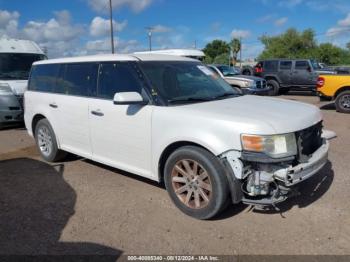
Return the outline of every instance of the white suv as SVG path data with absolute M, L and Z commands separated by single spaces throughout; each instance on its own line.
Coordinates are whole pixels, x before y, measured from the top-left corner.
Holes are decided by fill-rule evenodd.
M 258 205 L 273 205 L 286 199 L 292 193 L 294 185 L 316 174 L 326 164 L 329 144 L 322 129 L 322 117 L 318 108 L 307 104 L 270 98 L 245 95 L 216 76 L 204 65 L 198 61 L 182 57 L 140 54 L 136 55 L 104 55 L 76 58 L 68 58 L 42 61 L 34 63 L 31 73 L 28 90 L 25 94 L 25 121 L 29 134 L 34 136 L 42 157 L 47 161 L 59 161 L 68 152 L 154 180 L 165 183 L 166 188 L 174 204 L 188 215 L 201 219 L 211 218 L 222 210 L 228 202 L 235 203 L 241 202 Z

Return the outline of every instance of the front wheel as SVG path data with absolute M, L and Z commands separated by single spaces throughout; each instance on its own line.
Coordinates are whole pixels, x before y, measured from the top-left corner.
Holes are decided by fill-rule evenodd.
M 350 91 L 342 91 L 337 97 L 335 101 L 336 110 L 339 112 L 344 113 L 350 113 Z
M 46 119 L 41 119 L 37 124 L 35 128 L 35 136 L 36 144 L 41 155 L 43 159 L 49 162 L 55 162 L 60 160 L 64 158 L 67 154 L 67 153 L 58 149 L 58 147 L 56 137 L 52 128 L 48 120 Z
M 268 79 L 270 80 L 267 80 L 267 85 L 270 89 L 270 95 L 275 96 L 277 96 L 279 93 L 279 83 L 276 81 L 272 79 Z
M 166 189 L 175 205 L 183 212 L 188 215 L 198 219 L 208 219 L 214 217 L 224 208 L 228 198 L 228 183 L 225 175 L 224 168 L 218 159 L 212 154 L 204 149 L 193 146 L 185 146 L 175 151 L 168 159 L 166 163 L 164 172 Z

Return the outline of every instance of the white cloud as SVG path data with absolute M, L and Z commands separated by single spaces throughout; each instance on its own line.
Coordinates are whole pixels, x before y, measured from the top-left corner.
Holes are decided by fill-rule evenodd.
M 106 36 L 107 35 L 110 33 L 110 20 L 102 18 L 103 17 L 95 17 L 92 21 L 90 25 L 90 35 L 94 37 Z M 116 31 L 122 31 L 127 25 L 127 20 L 123 20 L 125 21 L 119 23 L 114 20 L 113 21 L 113 29 Z
M 272 20 L 274 16 L 273 14 L 268 14 L 270 15 L 266 15 L 261 17 L 256 20 L 258 23 L 264 23 L 268 22 Z
M 251 32 L 248 30 L 243 30 L 236 29 L 232 30 L 231 34 L 230 34 L 232 38 L 247 38 L 251 36 Z
M 17 35 L 18 25 L 18 20 L 20 16 L 20 15 L 18 12 L 14 11 L 15 12 L 10 12 L 6 10 L 0 10 L 0 35 L 6 36 L 13 37 Z
M 113 9 L 120 9 L 124 7 L 127 7 L 137 13 L 142 11 L 146 8 L 151 4 L 153 0 L 112 0 L 112 5 Z M 88 2 L 92 9 L 100 13 L 107 13 L 109 9 L 109 1 L 107 0 L 88 0 Z
M 302 0 L 284 0 L 279 2 L 279 6 L 283 7 L 292 8 L 296 6 L 301 4 L 304 1 Z
M 348 37 L 348 36 L 350 33 L 350 14 L 349 12 L 345 18 L 338 21 L 336 26 L 329 28 L 326 33 L 326 36 L 334 39 L 336 37 Z
M 288 21 L 288 17 L 282 17 L 274 21 L 274 25 L 277 26 L 282 26 Z
M 109 53 L 111 50 L 111 42 L 110 38 L 106 38 L 98 40 L 88 41 L 85 46 L 87 54 Z M 116 37 L 114 40 L 115 49 L 117 53 L 129 53 L 140 50 L 141 48 L 139 42 L 135 40 L 130 40 L 126 41 Z
M 172 28 L 162 25 L 159 24 L 159 25 L 152 26 L 153 29 L 152 30 L 153 32 L 160 33 L 164 33 L 172 31 Z

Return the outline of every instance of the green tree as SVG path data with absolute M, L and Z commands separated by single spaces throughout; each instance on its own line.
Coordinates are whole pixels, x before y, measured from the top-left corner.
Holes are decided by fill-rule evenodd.
M 222 54 L 229 53 L 230 48 L 229 45 L 229 44 L 222 40 L 213 40 L 213 41 L 207 44 L 203 50 L 204 54 L 205 52 L 206 57 L 211 57 L 209 58 L 214 59 L 218 56 Z
M 229 63 L 229 58 L 230 60 L 229 53 L 224 53 L 222 54 L 221 54 L 215 57 L 215 60 L 214 58 L 213 63 L 218 64 L 224 64 L 228 65 Z
M 234 65 L 237 63 L 237 58 L 238 54 L 241 49 L 241 41 L 237 38 L 233 38 L 230 43 L 231 50 L 233 54 L 233 58 L 232 60 L 234 61 L 232 61 Z
M 344 63 L 344 56 L 349 56 L 348 51 L 344 50 L 339 47 L 332 45 L 334 44 L 328 43 L 321 43 L 317 49 L 317 54 L 316 58 L 321 62 L 331 65 L 340 64 L 340 63 Z
M 266 47 L 259 57 L 259 59 L 278 58 L 313 58 L 316 53 L 317 44 L 315 39 L 315 34 L 312 29 L 308 29 L 302 32 L 298 32 L 295 28 L 290 28 L 284 33 L 280 35 L 276 36 L 267 36 L 265 35 L 260 38 L 260 40 L 263 44 Z

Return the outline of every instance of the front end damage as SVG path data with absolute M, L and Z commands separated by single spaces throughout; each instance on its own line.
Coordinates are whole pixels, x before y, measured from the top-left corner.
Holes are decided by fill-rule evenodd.
M 308 129 L 309 134 L 300 132 L 295 134 L 298 138 L 298 155 L 291 157 L 280 159 L 274 159 L 261 155 L 252 153 L 235 151 L 229 151 L 221 155 L 220 157 L 226 169 L 226 175 L 228 179 L 231 192 L 232 202 L 236 203 L 240 202 L 261 207 L 273 206 L 277 209 L 276 204 L 284 201 L 289 198 L 298 194 L 298 184 L 318 173 L 328 161 L 329 139 L 333 138 L 335 134 L 328 131 L 322 131 L 322 127 L 318 127 L 321 132 L 315 139 L 316 132 L 312 130 L 314 136 L 308 137 L 313 134 Z

